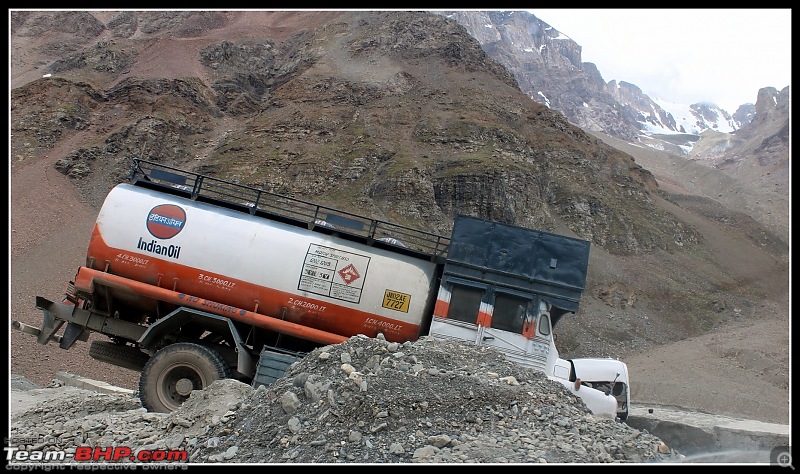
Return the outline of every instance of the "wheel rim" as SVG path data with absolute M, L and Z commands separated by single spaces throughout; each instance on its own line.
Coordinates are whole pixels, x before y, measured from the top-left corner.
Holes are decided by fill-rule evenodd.
M 185 363 L 174 363 L 164 370 L 159 376 L 157 382 L 157 395 L 160 402 L 171 410 L 175 410 L 182 405 L 184 401 L 188 399 L 192 390 L 201 390 L 205 388 L 209 382 L 204 375 L 201 369 L 194 365 Z

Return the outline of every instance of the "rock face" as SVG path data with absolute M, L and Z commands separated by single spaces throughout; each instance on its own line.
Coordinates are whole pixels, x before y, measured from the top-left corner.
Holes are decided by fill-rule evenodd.
M 769 87 L 759 90 L 751 121 L 731 134 L 705 134 L 691 155 L 693 159 L 701 160 L 739 179 L 756 182 L 765 189 L 781 194 L 787 195 L 789 191 L 789 85 L 779 92 L 775 88 Z
M 591 415 L 581 400 L 537 371 L 517 366 L 495 350 L 425 337 L 414 343 L 389 343 L 383 339 L 356 336 L 340 344 L 318 348 L 290 367 L 285 376 L 257 389 L 231 379 L 215 382 L 203 391 L 195 391 L 181 407 L 171 414 L 147 413 L 135 400 L 121 395 L 71 395 L 52 402 L 45 402 L 12 417 L 11 440 L 41 439 L 45 441 L 27 449 L 75 451 L 79 446 L 131 446 L 137 451 L 149 449 L 184 450 L 189 463 L 564 463 L 663 462 L 683 458 L 657 437 L 610 419 Z
M 131 157 L 143 157 L 287 195 L 300 196 L 339 208 L 448 233 L 457 212 L 550 231 L 565 226 L 577 235 L 619 254 L 675 249 L 678 243 L 697 242 L 697 233 L 652 205 L 650 194 L 658 191 L 654 178 L 630 158 L 569 124 L 562 115 L 526 99 L 509 71 L 490 58 L 460 25 L 435 14 L 399 12 L 342 13 L 314 30 L 301 30 L 282 42 L 270 37 L 195 41 L 192 71 L 202 71 L 201 76 L 143 77 L 134 71 L 155 66 L 147 56 L 154 37 L 167 30 L 188 36 L 196 35 L 200 24 L 211 31 L 233 18 L 184 13 L 176 15 L 138 17 L 137 25 L 149 40 L 76 38 L 86 49 L 55 59 L 46 70 L 58 76 L 32 81 L 12 93 L 12 155 L 21 162 L 71 136 L 97 137 L 81 141 L 56 163 L 56 168 L 73 179 L 89 201 L 98 205 L 108 190 L 127 175 Z M 18 35 L 31 35 L 32 25 L 62 20 L 56 12 L 16 21 Z M 128 16 L 107 18 L 108 28 L 130 23 Z M 170 55 L 164 54 L 164 75 L 169 75 Z M 219 121 L 230 123 L 230 129 L 220 130 Z M 168 37 L 162 48 L 176 47 Z
M 501 63 L 513 73 L 521 90 L 532 99 L 564 114 L 570 122 L 588 131 L 597 132 L 632 143 L 638 143 L 692 159 L 711 160 L 712 165 L 737 178 L 762 182 L 764 187 L 780 193 L 788 193 L 788 107 L 789 85 L 779 92 L 773 86 L 758 90 L 756 104 L 742 104 L 733 115 L 711 103 L 689 104 L 685 117 L 675 117 L 646 95 L 636 85 L 621 81 L 605 82 L 594 64 L 582 62 L 580 45 L 528 12 L 522 11 L 460 11 L 441 13 L 463 25 L 480 43 L 489 56 Z M 755 156 L 752 162 L 745 157 Z

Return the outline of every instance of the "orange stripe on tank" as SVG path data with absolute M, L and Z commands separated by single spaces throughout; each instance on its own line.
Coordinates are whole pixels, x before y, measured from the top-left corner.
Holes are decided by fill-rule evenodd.
M 115 275 L 84 267 L 80 267 L 74 283 L 76 289 L 86 291 L 93 291 L 95 285 L 102 285 L 112 288 L 125 289 L 146 297 L 197 309 L 229 318 L 246 323 L 325 344 L 337 344 L 343 342 L 348 338 L 339 335 L 296 324 L 205 299 L 146 284 Z

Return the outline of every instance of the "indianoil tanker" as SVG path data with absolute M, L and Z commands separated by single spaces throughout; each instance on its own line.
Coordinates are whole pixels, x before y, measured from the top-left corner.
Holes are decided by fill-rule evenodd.
M 166 413 L 179 407 L 194 390 L 202 389 L 219 378 L 234 378 L 256 385 L 272 383 L 293 362 L 318 346 L 339 343 L 360 334 L 398 342 L 413 341 L 423 336 L 461 340 L 471 344 L 492 346 L 516 363 L 544 372 L 583 399 L 592 411 L 626 419 L 629 401 L 628 369 L 623 362 L 610 359 L 561 359 L 554 344 L 553 327 L 563 315 L 577 311 L 585 284 L 589 254 L 588 241 L 457 214 L 450 237 L 370 218 L 148 161 L 134 159 L 129 183 L 117 184 L 106 197 L 91 234 L 85 265 L 80 267 L 60 303 L 36 296 L 36 306 L 44 312 L 40 329 L 14 321 L 12 327 L 35 335 L 41 345 L 55 340 L 65 350 L 97 331 L 109 339 L 92 341 L 88 353 L 97 360 L 140 371 L 139 394 L 144 407 Z

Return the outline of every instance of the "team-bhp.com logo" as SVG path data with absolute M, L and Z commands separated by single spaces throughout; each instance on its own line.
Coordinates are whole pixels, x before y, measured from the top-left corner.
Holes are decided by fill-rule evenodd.
M 69 463 L 74 461 L 81 462 L 132 462 L 139 463 L 162 462 L 188 462 L 188 453 L 184 450 L 155 450 L 143 449 L 136 451 L 126 446 L 101 447 L 97 446 L 77 446 L 73 453 L 65 450 L 50 450 L 46 451 L 22 449 L 18 447 L 4 447 L 6 454 L 6 460 L 10 462 L 26 463 Z

